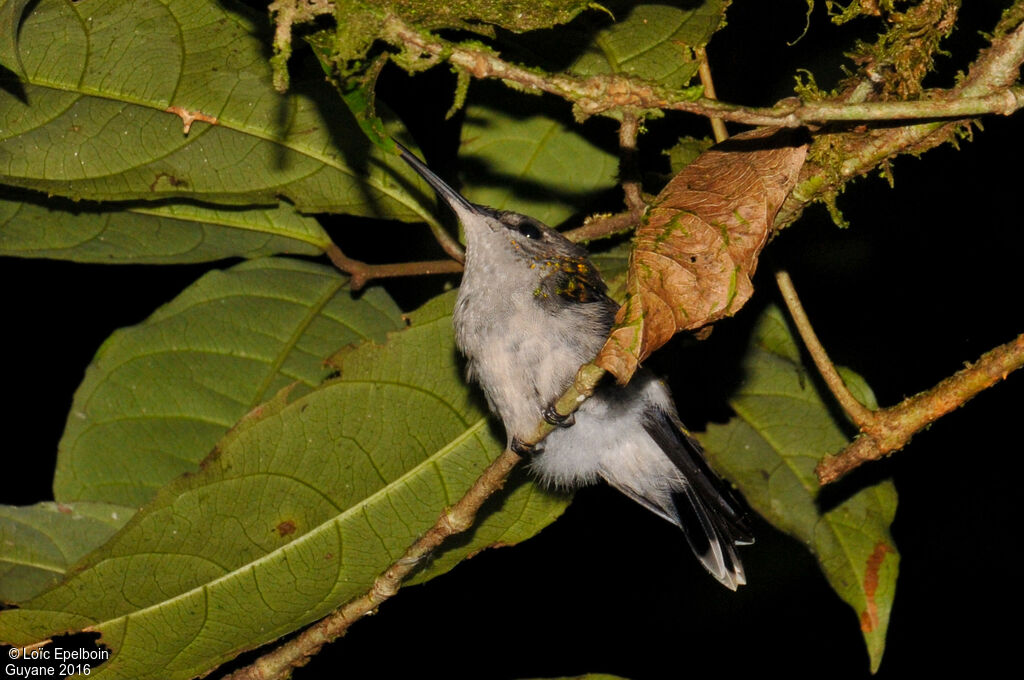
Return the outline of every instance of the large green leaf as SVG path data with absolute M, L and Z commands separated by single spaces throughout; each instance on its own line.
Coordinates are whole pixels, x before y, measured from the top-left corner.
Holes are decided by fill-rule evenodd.
M 111 504 L 86 502 L 67 505 L 48 502 L 25 507 L 0 506 L 0 601 L 11 602 L 24 601 L 53 586 L 66 574 L 69 566 L 106 541 L 130 519 L 136 509 Z
M 50 200 L 45 204 L 35 201 L 6 200 L 0 197 L 0 255 L 74 260 L 79 262 L 153 264 L 202 262 L 230 257 L 256 257 L 281 253 L 313 255 L 323 252 L 330 245 L 330 239 L 314 218 L 301 215 L 287 203 L 271 208 L 238 209 L 214 208 L 191 203 L 150 205 L 135 203 L 123 207 L 103 208 Z
M 823 455 L 837 451 L 847 444 L 847 438 L 815 387 L 815 381 L 801 363 L 799 349 L 779 309 L 772 307 L 765 311 L 756 328 L 743 365 L 745 381 L 729 402 L 738 415 L 724 425 L 711 424 L 702 440 L 714 464 L 735 482 L 753 507 L 775 525 L 803 542 L 815 555 L 831 586 L 857 613 L 874 671 L 881 661 L 898 572 L 899 555 L 889 532 L 897 507 L 896 489 L 890 480 L 864 488 L 825 512 L 818 506 L 819 484 L 813 468 Z M 863 380 L 849 372 L 847 383 L 860 389 L 862 402 L 872 404 L 874 399 Z
M 312 389 L 329 374 L 323 361 L 341 346 L 367 339 L 383 341 L 387 332 L 403 326 L 398 307 L 380 288 L 370 288 L 357 298 L 348 290 L 346 278 L 322 265 L 285 259 L 265 258 L 207 274 L 141 324 L 115 332 L 101 347 L 76 393 L 60 445 L 54 488 L 57 501 L 95 500 L 137 506 L 149 500 L 156 490 L 183 472 L 194 469 L 217 441 L 241 416 L 294 381 Z
M 252 17 L 215 0 L 93 0 L 75 3 L 58 0 L 39 0 L 26 12 L 17 41 L 17 56 L 24 68 L 24 98 L 0 89 L 0 182 L 76 199 L 105 200 L 146 200 L 184 197 L 231 204 L 274 204 L 282 195 L 304 212 L 337 212 L 430 221 L 434 218 L 409 196 L 407 186 L 427 187 L 400 159 L 369 144 L 330 88 L 318 86 L 308 94 L 279 95 L 273 88 L 266 50 L 265 17 Z M 185 123 L 189 116 L 198 116 L 189 128 Z
M 0 0 L 0 67 L 4 67 L 19 76 L 23 76 L 24 72 L 18 56 L 16 39 L 20 20 L 25 8 L 32 0 Z
M 462 132 L 462 155 L 468 169 L 465 174 L 464 191 L 469 200 L 499 209 L 506 209 L 527 214 L 548 224 L 557 225 L 585 206 L 595 194 L 616 186 L 617 160 L 614 155 L 593 145 L 576 130 L 559 121 L 537 113 L 512 114 L 480 106 L 471 106 L 467 110 Z
M 447 294 L 411 315 L 411 328 L 392 334 L 384 347 L 369 342 L 341 355 L 341 375 L 288 404 L 283 393 L 243 420 L 223 440 L 198 473 L 178 478 L 60 586 L 12 610 L 0 612 L 0 638 L 19 645 L 82 627 L 101 633 L 100 642 L 112 649 L 112 659 L 92 672 L 94 678 L 178 680 L 201 675 L 245 649 L 267 642 L 317 618 L 368 589 L 377 575 L 435 522 L 444 507 L 456 501 L 503 446 L 463 380 L 455 355 L 450 316 L 455 295 Z M 485 519 L 515 530 L 478 531 L 473 540 L 456 548 L 460 557 L 494 542 L 510 543 L 538 530 L 560 513 L 565 502 L 524 485 L 505 497 L 497 514 Z
M 667 3 L 636 5 L 614 23 L 597 32 L 582 54 L 568 70 L 579 75 L 618 74 L 635 76 L 674 88 L 686 87 L 697 71 L 698 65 L 692 54 L 692 48 L 706 45 L 714 33 L 723 23 L 727 0 L 705 0 L 699 3 L 678 3 L 680 7 Z

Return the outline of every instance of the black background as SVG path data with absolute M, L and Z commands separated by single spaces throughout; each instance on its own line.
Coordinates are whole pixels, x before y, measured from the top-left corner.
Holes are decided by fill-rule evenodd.
M 601 672 L 639 678 L 784 673 L 792 677 L 866 677 L 867 663 L 856 615 L 832 593 L 807 550 L 762 522 L 756 525 L 758 544 L 743 551 L 750 585 L 732 594 L 704 573 L 675 529 L 605 487 L 582 490 L 563 518 L 522 546 L 485 552 L 431 583 L 406 589 L 299 672 L 295 678 L 382 677 L 515 678 Z M 838 200 L 851 228 L 840 231 L 818 206 L 771 244 L 758 279 L 755 299 L 739 318 L 721 323 L 707 343 L 675 342 L 653 362 L 670 375 L 681 411 L 693 428 L 729 417 L 722 400 L 757 306 L 777 300 L 767 269 L 774 263 L 789 269 L 823 341 L 836 361 L 860 371 L 885 406 L 926 388 L 1024 330 L 1019 259 L 1024 243 L 1018 206 L 1024 137 L 1019 116 L 987 118 L 972 140 L 894 161 L 895 188 L 875 177 L 858 180 Z M 901 498 L 893 533 L 903 560 L 881 678 L 938 671 L 980 674 L 1014 667 L 1020 588 L 1012 545 L 1016 543 L 1021 446 L 1016 431 L 1024 407 L 1024 378 L 1017 374 L 918 435 L 906 450 L 860 471 L 840 492 L 881 477 L 894 477 Z M 49 499 L 56 448 L 74 390 L 98 346 L 115 328 L 139 322 L 213 266 L 109 267 L 4 258 L 0 263 L 4 306 L 3 347 L 7 360 L 4 409 L 5 461 L 0 502 L 21 505 Z M 791 47 L 804 27 L 804 2 L 742 2 L 732 6 L 728 26 L 708 48 L 721 99 L 763 106 L 791 93 L 795 68 L 811 66 L 824 86 L 837 77 L 841 51 L 876 28 L 869 21 L 841 28 L 829 26 L 818 6 L 808 35 Z M 412 78 L 388 69 L 379 94 L 399 113 L 442 175 L 455 176 L 459 117 L 445 123 L 453 79 L 443 68 Z M 1002 3 L 966 3 L 960 27 L 930 84 L 945 87 L 985 42 L 977 32 L 993 27 Z M 385 228 L 357 229 L 335 221 L 332 232 L 343 247 L 357 255 L 390 261 L 423 256 L 412 237 L 401 252 Z M 659 149 L 678 134 L 708 134 L 702 120 L 672 115 L 649 125 L 643 162 L 653 166 Z M 410 308 L 439 289 L 441 280 L 385 283 L 402 304 Z M 607 145 L 615 136 L 610 122 L 596 120 L 584 128 Z M 568 116 L 567 105 L 544 98 L 539 105 Z M 484 98 L 495 90 L 474 86 Z

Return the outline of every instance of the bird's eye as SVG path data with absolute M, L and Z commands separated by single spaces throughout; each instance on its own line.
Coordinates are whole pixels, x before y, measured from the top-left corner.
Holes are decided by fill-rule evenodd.
M 519 232 L 524 236 L 532 240 L 539 240 L 542 235 L 540 229 L 534 225 L 528 222 L 523 222 L 517 226 Z

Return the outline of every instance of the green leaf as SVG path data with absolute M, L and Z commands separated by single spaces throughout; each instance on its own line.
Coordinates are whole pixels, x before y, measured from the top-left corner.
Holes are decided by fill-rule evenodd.
M 679 138 L 678 142 L 663 154 L 669 157 L 670 169 L 669 180 L 713 146 L 714 142 L 711 138 L 696 138 L 687 136 Z
M 823 513 L 817 502 L 820 487 L 813 469 L 820 458 L 845 446 L 848 439 L 814 386 L 814 379 L 801 365 L 799 349 L 780 311 L 773 307 L 766 310 L 756 328 L 743 365 L 745 381 L 729 402 L 738 415 L 725 425 L 710 425 L 702 440 L 713 463 L 737 484 L 752 507 L 776 526 L 803 542 L 815 555 L 831 587 L 856 611 L 867 647 L 873 672 L 881 662 L 898 571 L 899 556 L 889 531 L 897 507 L 896 489 L 890 480 L 868 486 Z M 861 389 L 868 389 L 863 380 L 858 378 Z
M 618 74 L 634 76 L 659 83 L 671 88 L 684 88 L 697 72 L 698 64 L 692 53 L 692 48 L 704 46 L 723 23 L 727 2 L 723 0 L 705 0 L 695 7 L 689 2 L 685 9 L 667 4 L 639 4 L 613 24 L 597 32 L 585 51 L 568 70 L 573 73 L 585 76 L 608 74 Z
M 263 258 L 207 274 L 141 324 L 115 332 L 99 350 L 76 393 L 60 445 L 54 487 L 57 501 L 94 500 L 137 506 L 149 501 L 156 490 L 178 475 L 195 468 L 229 427 L 247 412 L 296 380 L 305 390 L 317 386 L 329 373 L 323 361 L 340 346 L 368 339 L 383 341 L 387 331 L 403 327 L 399 309 L 380 288 L 370 288 L 354 299 L 347 286 L 347 278 L 321 265 L 285 259 Z
M 0 0 L 0 66 L 9 70 L 19 76 L 24 76 L 24 71 L 19 58 L 17 49 L 18 27 L 25 8 L 32 0 Z
M 125 524 L 136 509 L 111 504 L 83 502 L 67 505 L 47 502 L 25 507 L 0 506 L 0 601 L 11 602 L 24 601 L 57 584 L 67 572 L 69 566 L 103 543 Z
M 617 302 L 622 304 L 626 298 L 627 290 L 627 279 L 629 259 L 633 244 L 631 240 L 626 240 L 611 247 L 591 254 L 590 259 L 599 270 L 608 288 L 608 295 Z
M 194 263 L 233 257 L 249 258 L 281 253 L 312 255 L 321 254 L 332 242 L 314 218 L 301 215 L 287 203 L 273 208 L 236 209 L 208 207 L 192 203 L 150 205 L 137 203 L 118 208 L 88 206 L 50 199 L 45 202 L 0 199 L 0 256 L 42 257 L 83 262 L 145 264 Z
M 366 343 L 341 355 L 341 375 L 288 405 L 282 398 L 244 420 L 224 440 L 198 473 L 176 479 L 61 585 L 16 609 L 0 612 L 0 638 L 20 645 L 69 629 L 88 626 L 112 652 L 112 659 L 92 672 L 95 679 L 182 680 L 203 674 L 246 649 L 268 642 L 322 616 L 340 604 L 366 592 L 375 578 L 435 521 L 444 507 L 456 501 L 504 446 L 462 378 L 455 351 L 450 317 L 455 295 L 448 293 L 411 315 L 411 328 L 390 335 L 386 346 Z M 533 527 L 516 526 L 517 538 L 540 529 L 560 513 L 565 500 L 539 493 L 528 484 L 509 494 L 468 543 L 452 549 L 460 558 L 493 542 L 489 525 L 510 527 L 530 516 Z
M 284 96 L 274 90 L 266 57 L 265 17 L 252 17 L 215 0 L 136 0 L 72 3 L 61 0 L 39 0 L 24 17 L 16 50 L 24 69 L 24 99 L 0 89 L 0 182 L 79 200 L 119 201 L 182 198 L 237 205 L 274 205 L 282 195 L 303 212 L 335 212 L 433 222 L 433 216 L 408 194 L 407 187 L 427 188 L 400 159 L 369 144 L 330 88 L 319 85 Z
M 615 187 L 618 161 L 614 155 L 593 145 L 576 130 L 555 119 L 529 112 L 511 113 L 479 106 L 469 106 L 462 130 L 462 148 L 464 164 L 471 168 L 465 173 L 464 194 L 472 201 L 499 209 L 514 210 L 531 216 L 547 224 L 557 225 L 584 207 L 597 193 Z

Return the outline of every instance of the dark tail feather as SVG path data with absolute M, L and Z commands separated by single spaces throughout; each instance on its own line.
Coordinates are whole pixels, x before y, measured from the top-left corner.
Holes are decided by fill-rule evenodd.
M 671 495 L 675 513 L 674 521 L 681 527 L 693 551 L 710 573 L 724 585 L 733 590 L 746 583 L 743 567 L 735 546 L 754 543 L 754 538 L 744 519 L 745 506 L 729 486 L 718 477 L 707 464 L 700 446 L 674 417 L 660 411 L 651 414 L 645 423 L 645 429 L 680 471 L 684 484 Z
M 735 549 L 737 542 L 730 536 L 728 527 L 721 522 L 720 518 L 709 512 L 704 502 L 697 495 L 693 487 L 688 486 L 672 495 L 672 499 L 675 506 L 677 523 L 681 526 L 691 548 L 706 569 L 721 583 L 732 590 L 746 583 L 745 574 L 740 560 Z

